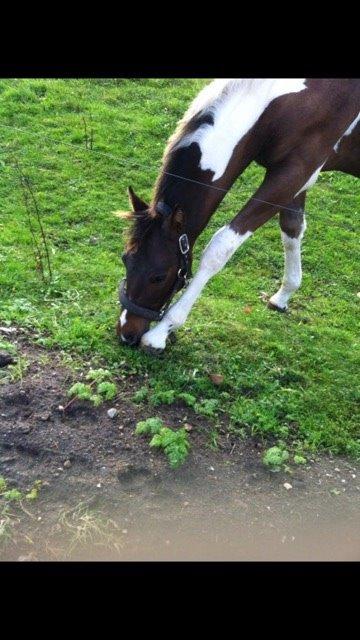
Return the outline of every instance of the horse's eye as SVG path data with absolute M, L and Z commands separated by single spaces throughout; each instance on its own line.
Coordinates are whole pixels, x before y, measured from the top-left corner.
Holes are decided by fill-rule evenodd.
M 151 283 L 159 283 L 163 282 L 166 278 L 166 273 L 162 273 L 164 274 L 158 274 L 150 277 L 150 279 L 149 279 Z

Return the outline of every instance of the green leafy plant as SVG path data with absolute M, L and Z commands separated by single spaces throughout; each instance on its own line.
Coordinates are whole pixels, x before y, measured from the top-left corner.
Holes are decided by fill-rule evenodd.
M 117 389 L 115 383 L 107 381 L 104 381 L 99 384 L 98 385 L 97 390 L 99 395 L 103 397 L 107 400 L 111 400 L 115 397 L 117 393 Z
M 273 470 L 279 470 L 284 463 L 289 459 L 289 454 L 286 450 L 281 448 L 277 446 L 275 446 L 268 449 L 264 454 L 262 459 L 264 464 L 269 467 Z
M 30 491 L 25 495 L 25 498 L 32 501 L 38 498 L 39 492 L 42 484 L 42 480 L 36 480 L 34 484 Z
M 150 446 L 162 449 L 167 456 L 171 467 L 176 468 L 183 464 L 189 452 L 190 444 L 188 440 L 188 435 L 184 427 L 175 431 L 167 427 L 162 427 L 159 432 L 155 434 L 150 442 Z
M 294 458 L 294 463 L 298 465 L 303 465 L 307 463 L 307 459 L 305 457 L 298 454 L 295 454 L 293 460 Z
M 5 500 L 9 502 L 14 501 L 18 501 L 22 499 L 23 495 L 19 490 L 14 488 L 3 492 L 2 496 Z
M 177 393 L 177 398 L 183 401 L 187 406 L 194 407 L 196 403 L 196 397 L 193 395 L 186 392 L 182 392 L 178 394 Z
M 157 391 L 152 394 L 150 400 L 151 404 L 157 406 L 161 404 L 171 404 L 175 401 L 176 395 L 175 391 L 173 390 L 169 390 L 165 391 Z
M 163 422 L 160 418 L 153 417 L 137 423 L 135 431 L 135 435 L 151 435 L 153 436 L 150 442 L 150 447 L 155 447 L 163 450 L 168 458 L 169 463 L 172 468 L 177 468 L 184 462 L 188 454 L 190 446 L 187 431 L 183 428 L 176 430 L 171 429 L 165 426 Z
M 195 412 L 201 415 L 208 417 L 215 417 L 218 409 L 219 403 L 218 399 L 204 399 L 194 405 Z
M 5 502 L 12 502 L 19 501 L 25 498 L 29 500 L 35 500 L 38 496 L 43 481 L 40 480 L 35 481 L 32 487 L 28 493 L 22 493 L 19 489 L 15 488 L 11 489 L 7 489 L 7 483 L 4 477 L 0 477 L 0 497 L 4 499 Z
M 143 386 L 137 391 L 136 392 L 132 398 L 132 401 L 136 403 L 140 403 L 144 401 L 148 398 L 149 394 L 149 391 L 147 387 Z
M 98 369 L 90 369 L 86 377 L 87 380 L 96 381 L 94 382 L 100 383 L 106 379 L 111 379 L 112 376 L 110 371 L 106 369 L 100 368 Z
M 150 434 L 151 435 L 157 434 L 163 426 L 163 421 L 159 418 L 149 418 L 143 421 L 138 422 L 135 429 L 135 434 L 138 435 Z
M 117 391 L 116 384 L 108 379 L 111 375 L 110 371 L 103 369 L 96 370 L 90 369 L 89 373 L 87 374 L 86 379 L 92 381 L 88 384 L 79 381 L 73 385 L 68 391 L 68 396 L 74 398 L 76 397 L 81 400 L 87 400 L 91 402 L 96 406 L 101 405 L 104 400 L 110 400 L 116 397 Z M 94 392 L 94 387 L 96 384 L 96 392 Z
M 72 397 L 73 396 L 77 396 L 79 399 L 84 400 L 91 400 L 93 394 L 90 385 L 88 385 L 84 383 L 76 382 L 68 391 L 68 396 Z

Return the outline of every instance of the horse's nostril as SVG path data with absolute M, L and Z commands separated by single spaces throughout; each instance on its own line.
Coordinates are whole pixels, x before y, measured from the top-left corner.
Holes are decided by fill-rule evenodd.
M 123 341 L 127 344 L 131 346 L 135 345 L 139 341 L 137 335 L 135 334 L 127 334 L 124 336 L 122 336 Z

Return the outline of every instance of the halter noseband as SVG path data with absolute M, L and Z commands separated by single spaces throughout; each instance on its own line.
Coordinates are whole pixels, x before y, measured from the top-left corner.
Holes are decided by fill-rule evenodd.
M 190 247 L 187 234 L 183 233 L 179 238 L 178 243 L 180 255 L 180 267 L 177 273 L 177 278 L 168 300 L 159 311 L 157 311 L 138 305 L 129 299 L 126 292 L 126 278 L 123 279 L 120 285 L 119 294 L 120 304 L 129 312 L 151 321 L 160 321 L 163 317 L 174 295 L 188 284 L 189 262 L 189 255 Z M 162 216 L 167 217 L 172 213 L 171 207 L 161 200 L 157 205 L 156 209 Z

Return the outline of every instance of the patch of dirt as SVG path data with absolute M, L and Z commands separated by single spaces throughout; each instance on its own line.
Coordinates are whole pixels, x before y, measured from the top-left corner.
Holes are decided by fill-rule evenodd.
M 23 338 L 18 338 L 17 346 L 30 362 L 23 381 L 0 386 L 0 475 L 6 478 L 9 486 L 28 491 L 37 479 L 43 482 L 38 500 L 12 508 L 11 537 L 0 549 L 0 557 L 5 560 L 82 559 L 351 559 L 360 559 L 359 517 L 360 501 L 360 465 L 348 459 L 317 455 L 302 467 L 291 466 L 291 473 L 271 473 L 261 462 L 264 445 L 255 439 L 240 441 L 229 434 L 224 423 L 216 451 L 209 447 L 209 424 L 181 403 L 159 408 L 133 405 L 131 398 L 139 384 L 135 376 L 118 381 L 119 392 L 116 401 L 96 407 L 76 400 L 64 414 L 58 407 L 67 403 L 66 392 L 76 378 L 62 365 L 58 352 L 50 352 L 30 344 Z M 185 464 L 178 470 L 171 470 L 164 455 L 149 449 L 148 438 L 133 435 L 136 422 L 156 414 L 172 427 L 190 423 L 191 454 Z M 118 413 L 112 420 L 107 414 L 108 407 L 115 407 Z M 41 364 L 44 353 L 49 359 L 48 365 Z

